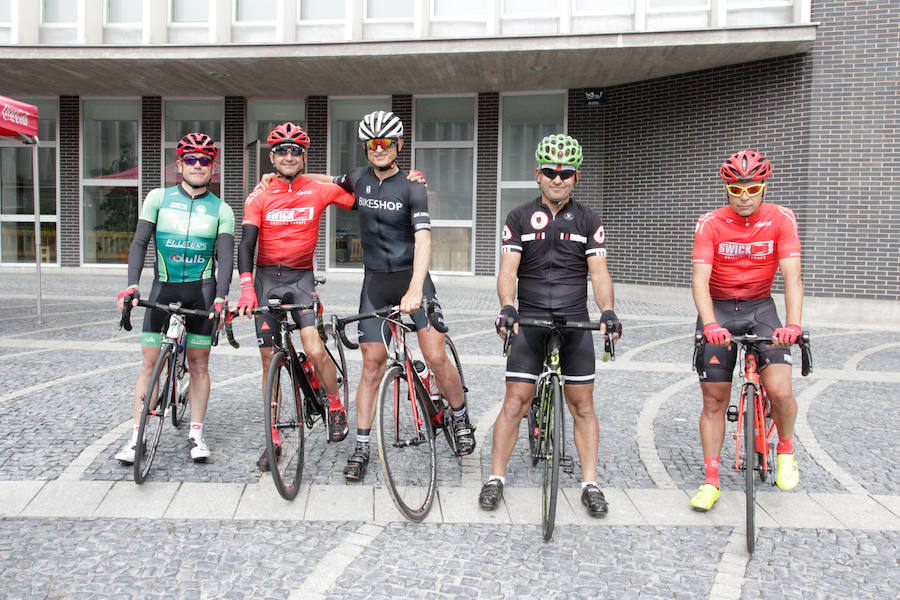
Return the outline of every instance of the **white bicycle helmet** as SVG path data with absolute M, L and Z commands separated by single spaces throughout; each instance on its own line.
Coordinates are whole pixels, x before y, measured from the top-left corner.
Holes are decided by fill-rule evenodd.
M 358 131 L 358 136 L 361 141 L 366 141 L 371 139 L 388 138 L 398 139 L 403 137 L 404 130 L 401 120 L 391 112 L 387 111 L 375 111 L 364 116 L 359 124 Z

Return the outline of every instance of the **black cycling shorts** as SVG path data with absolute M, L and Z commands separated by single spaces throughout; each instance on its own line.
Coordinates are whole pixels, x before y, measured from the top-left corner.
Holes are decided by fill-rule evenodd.
M 166 304 L 173 302 L 181 302 L 182 308 L 209 310 L 215 302 L 216 282 L 213 277 L 199 281 L 176 283 L 167 283 L 154 280 L 149 296 L 148 301 Z M 204 317 L 188 315 L 185 318 L 185 328 L 187 332 L 186 342 L 189 347 L 211 348 L 211 336 L 215 321 Z M 142 329 L 142 346 L 159 346 L 162 339 L 161 329 L 168 322 L 168 313 L 158 309 L 146 309 Z
M 360 296 L 359 312 L 364 313 L 391 306 L 399 305 L 402 298 L 407 292 L 412 276 L 412 271 L 402 271 L 390 273 L 377 273 L 366 271 Z M 372 318 L 359 321 L 358 326 L 360 343 L 389 341 L 391 336 L 389 327 L 382 319 Z M 441 309 L 436 296 L 436 291 L 430 276 L 426 275 L 423 285 L 423 297 L 428 299 L 429 303 L 435 305 L 435 311 L 440 313 Z M 428 324 L 425 311 L 421 308 L 410 316 L 417 330 L 426 328 Z
M 520 326 L 518 335 L 512 336 L 506 368 L 506 381 L 530 383 L 535 384 L 542 370 L 546 351 L 545 340 L 548 330 L 541 328 Z M 562 330 L 563 343 L 560 349 L 560 364 L 563 382 L 568 385 L 585 385 L 594 383 L 596 366 L 592 332 L 588 330 Z M 588 312 L 566 315 L 569 320 L 589 320 Z M 550 314 L 524 314 L 520 316 L 532 318 L 550 318 Z
M 757 300 L 712 300 L 717 322 L 725 328 L 733 335 L 741 335 L 750 333 L 763 337 L 770 337 L 775 329 L 782 327 L 773 298 L 768 298 Z M 703 370 L 698 374 L 701 382 L 731 382 L 737 356 L 737 344 L 731 344 L 730 348 L 706 343 L 703 358 Z M 760 372 L 767 364 L 793 364 L 790 349 L 772 345 L 765 347 L 762 353 L 764 364 L 759 366 Z M 697 331 L 702 333 L 703 324 L 698 316 Z
M 254 285 L 259 306 L 266 306 L 269 299 L 278 298 L 284 304 L 298 304 L 305 305 L 313 303 L 311 294 L 315 288 L 313 270 L 301 270 L 280 266 L 257 266 Z M 278 320 L 271 313 L 261 313 L 256 316 L 257 343 L 261 347 L 273 347 L 273 335 L 278 331 Z M 291 311 L 292 319 L 302 328 L 316 326 L 316 316 L 313 309 Z

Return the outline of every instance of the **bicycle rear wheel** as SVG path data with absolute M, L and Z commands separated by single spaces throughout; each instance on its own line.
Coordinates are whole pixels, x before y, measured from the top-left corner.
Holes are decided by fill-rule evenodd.
M 541 447 L 540 443 L 539 406 L 539 397 L 536 395 L 526 414 L 527 435 L 532 466 L 536 466 L 541 458 L 540 453 Z
M 745 384 L 742 389 L 744 412 L 743 417 L 745 490 L 746 500 L 746 541 L 748 553 L 752 554 L 755 547 L 755 489 L 756 437 L 755 433 L 756 417 L 756 387 L 752 384 Z
M 290 500 L 295 498 L 299 490 L 303 468 L 305 444 L 301 394 L 287 352 L 279 350 L 273 357 L 267 373 L 264 400 L 265 438 L 270 470 L 276 489 L 283 498 Z
M 543 457 L 542 482 L 543 497 L 542 506 L 542 525 L 544 541 L 549 541 L 552 537 L 555 525 L 555 519 L 558 491 L 560 459 L 562 450 L 563 421 L 561 384 L 558 375 L 551 374 L 546 384 L 550 392 L 545 388 L 543 397 L 544 403 L 549 401 L 549 405 L 543 408 L 544 421 L 542 434 L 544 447 Z
M 326 334 L 325 348 L 331 360 L 335 363 L 337 380 L 338 394 L 345 410 L 348 408 L 349 396 L 349 375 L 343 345 L 330 323 L 323 326 Z
M 173 426 L 177 427 L 182 423 L 189 404 L 188 388 L 190 379 L 190 375 L 185 364 L 186 360 L 186 351 L 181 351 L 176 360 L 176 390 L 175 401 L 171 411 L 171 417 Z
M 172 372 L 172 347 L 166 343 L 161 349 L 146 389 L 140 418 L 133 470 L 135 483 L 142 484 L 148 475 L 158 447 L 165 418 L 165 411 L 171 401 L 173 391 Z
M 456 443 L 456 439 L 453 432 L 451 408 L 449 402 L 439 389 L 441 401 L 440 405 L 435 408 L 441 412 L 441 422 L 445 438 L 454 456 L 459 452 Z M 467 390 L 461 364 L 458 353 L 452 341 L 448 335 L 445 335 L 445 346 L 456 369 L 459 375 L 463 393 L 463 400 L 467 403 Z
M 436 446 L 425 403 L 430 401 L 416 386 L 410 384 L 402 367 L 395 365 L 388 370 L 382 380 L 378 398 L 378 443 L 383 476 L 392 499 L 397 507 L 405 517 L 413 521 L 421 521 L 426 517 L 432 505 L 436 490 Z

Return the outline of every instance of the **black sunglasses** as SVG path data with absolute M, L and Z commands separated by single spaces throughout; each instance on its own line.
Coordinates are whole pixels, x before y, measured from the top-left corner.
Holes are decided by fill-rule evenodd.
M 274 149 L 273 151 L 276 155 L 281 156 L 285 156 L 289 154 L 296 156 L 303 154 L 303 149 L 299 146 L 281 146 Z
M 199 162 L 201 167 L 206 167 L 210 165 L 213 161 L 213 159 L 208 157 L 201 157 L 187 156 L 182 158 L 182 160 L 186 165 L 192 166 Z
M 567 180 L 576 175 L 576 171 L 572 170 L 561 170 L 557 171 L 556 169 L 548 168 L 544 168 L 540 170 L 544 176 L 551 180 L 558 176 L 564 181 Z

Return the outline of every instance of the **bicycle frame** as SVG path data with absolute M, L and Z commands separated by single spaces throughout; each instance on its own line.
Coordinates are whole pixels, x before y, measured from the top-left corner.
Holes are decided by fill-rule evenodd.
M 737 431 L 743 431 L 743 422 L 746 412 L 746 402 L 753 402 L 755 441 L 755 448 L 749 450 L 744 447 L 743 452 L 755 451 L 763 458 L 759 467 L 763 479 L 774 469 L 769 460 L 769 448 L 775 432 L 775 424 L 773 419 L 767 426 L 765 420 L 770 411 L 770 404 L 758 372 L 759 351 L 754 347 L 741 344 L 739 353 L 740 361 L 743 366 L 741 373 L 741 389 L 738 412 Z M 741 470 L 742 450 L 741 445 L 742 439 L 739 434 L 736 438 L 735 470 Z M 753 398 L 747 399 L 746 392 L 748 384 L 753 387 Z

